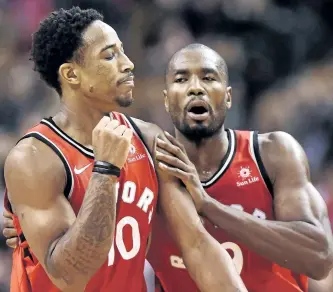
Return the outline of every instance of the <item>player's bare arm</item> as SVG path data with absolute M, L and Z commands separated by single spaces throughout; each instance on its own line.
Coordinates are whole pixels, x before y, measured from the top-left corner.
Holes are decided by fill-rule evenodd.
M 27 138 L 19 143 L 8 156 L 5 166 L 5 177 L 11 203 L 15 214 L 18 218 L 23 232 L 33 252 L 54 284 L 63 291 L 83 291 L 87 283 L 93 275 L 105 261 L 113 239 L 114 227 L 116 213 L 117 177 L 94 172 L 89 183 L 81 209 L 76 218 L 72 208 L 63 193 L 66 182 L 65 170 L 61 161 L 55 153 L 44 144 L 33 138 Z M 119 126 L 119 121 L 111 121 L 109 117 L 104 117 L 93 131 L 93 144 L 96 160 L 102 160 L 107 161 L 121 168 L 125 162 L 129 148 L 132 132 L 124 126 Z
M 185 187 L 181 185 L 181 181 L 173 176 L 167 175 L 157 169 L 159 178 L 160 206 L 168 227 L 172 235 L 181 251 L 184 262 L 192 278 L 196 283 L 200 290 L 204 292 L 223 291 L 228 292 L 247 291 L 241 279 L 237 273 L 229 255 L 211 235 L 204 228 L 191 198 Z M 160 149 L 153 149 L 157 146 L 154 141 L 157 134 L 164 136 L 162 131 L 158 127 L 154 125 L 135 120 L 145 137 L 149 147 L 154 154 L 162 150 Z
M 333 252 L 332 235 L 325 204 L 319 193 L 311 183 L 307 158 L 301 146 L 288 134 L 280 132 L 259 135 L 260 151 L 264 165 L 273 184 L 274 200 L 274 210 L 277 221 L 262 220 L 249 214 L 224 205 L 214 200 L 204 191 L 194 166 L 187 157 L 185 149 L 172 136 L 168 135 L 169 143 L 159 141 L 160 146 L 170 154 L 160 153 L 157 158 L 161 163 L 161 169 L 181 179 L 191 194 L 198 211 L 219 227 L 223 229 L 257 253 L 273 261 L 298 273 L 307 275 L 314 279 L 322 279 L 327 276 L 333 265 Z

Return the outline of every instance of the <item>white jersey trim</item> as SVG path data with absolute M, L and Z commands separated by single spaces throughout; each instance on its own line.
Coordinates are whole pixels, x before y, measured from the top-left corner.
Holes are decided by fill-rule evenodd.
M 219 170 L 209 181 L 203 182 L 202 181 L 202 186 L 204 187 L 208 187 L 215 183 L 221 176 L 227 168 L 231 163 L 233 158 L 236 151 L 236 136 L 234 131 L 230 129 L 228 129 L 225 131 L 230 131 L 230 139 L 229 143 L 231 143 L 230 149 L 231 149 L 227 158 L 225 161 L 225 163 L 221 166 Z
M 54 125 L 49 121 L 46 119 L 42 119 L 42 123 L 46 124 L 49 127 L 53 130 L 62 138 L 70 144 L 86 155 L 94 159 L 94 154 L 92 150 L 87 149 L 83 147 L 73 139 L 66 135 L 61 131 Z M 154 170 L 155 168 L 151 154 L 147 148 L 145 144 L 140 137 L 140 136 L 133 127 L 131 123 L 127 118 L 126 116 L 120 113 L 120 114 L 127 123 L 128 125 L 133 131 L 137 137 L 142 143 L 147 154 L 149 160 L 153 168 Z M 113 117 L 113 112 L 112 115 Z
M 250 147 L 249 151 L 250 149 L 250 154 L 258 169 L 260 170 L 258 164 L 255 154 L 254 149 L 254 133 L 256 132 L 252 131 L 250 133 L 250 139 L 249 143 L 250 141 L 249 149 Z
M 250 136 L 250 142 L 249 140 L 250 144 L 249 146 L 250 148 L 250 154 L 252 158 L 253 162 L 254 161 L 259 172 L 262 180 L 264 181 L 263 176 L 255 155 L 254 148 L 254 138 L 255 132 L 253 131 L 251 131 Z
M 92 150 L 88 150 L 84 148 L 73 139 L 72 139 L 67 136 L 50 122 L 48 120 L 44 119 L 42 119 L 42 122 L 47 125 L 66 141 L 73 146 L 78 149 L 89 157 L 94 158 L 94 154 Z

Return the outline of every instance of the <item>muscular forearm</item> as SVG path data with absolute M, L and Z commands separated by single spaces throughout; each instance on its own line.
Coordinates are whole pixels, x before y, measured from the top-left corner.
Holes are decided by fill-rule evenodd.
M 194 247 L 185 249 L 182 254 L 186 266 L 192 278 L 196 283 L 201 292 L 206 292 L 222 291 L 227 292 L 243 292 L 247 291 L 240 277 L 237 273 L 233 263 L 229 255 L 226 250 L 222 248 L 220 244 L 210 236 L 208 234 L 201 236 L 201 240 L 198 241 L 198 245 Z
M 91 277 L 105 261 L 111 246 L 114 233 L 115 220 L 116 214 L 116 198 L 117 194 L 116 185 L 117 181 L 115 177 L 95 173 L 93 174 L 88 187 L 78 216 L 71 228 L 51 246 L 45 262 L 46 269 L 51 276 L 64 282 L 70 287 L 87 283 Z
M 203 214 L 212 222 L 241 242 L 245 244 L 248 248 L 259 254 L 280 265 L 288 268 L 298 273 L 305 274 L 313 278 L 322 278 L 327 268 L 325 257 L 329 251 L 328 243 L 324 231 L 309 223 L 300 221 L 290 222 L 280 222 L 264 220 L 222 204 L 210 198 L 203 207 Z

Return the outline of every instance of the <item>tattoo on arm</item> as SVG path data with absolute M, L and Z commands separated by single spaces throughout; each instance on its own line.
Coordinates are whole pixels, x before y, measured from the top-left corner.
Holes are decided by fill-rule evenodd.
M 62 236 L 51 245 L 48 253 L 45 259 L 45 265 L 50 275 L 56 279 L 60 279 L 64 280 L 66 284 L 71 285 L 75 281 L 71 277 L 71 270 L 83 276 L 90 275 L 96 271 L 106 259 L 106 255 L 111 247 L 113 236 L 114 226 L 116 214 L 116 197 L 117 193 L 115 183 L 111 184 L 108 176 L 94 175 L 89 185 L 80 211 L 74 224 Z

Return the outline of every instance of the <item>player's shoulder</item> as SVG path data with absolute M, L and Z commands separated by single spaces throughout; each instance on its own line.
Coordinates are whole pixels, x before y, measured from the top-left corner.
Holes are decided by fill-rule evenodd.
M 36 168 L 38 171 L 41 166 L 43 171 L 51 165 L 54 170 L 57 170 L 57 166 L 62 164 L 61 162 L 53 152 L 47 145 L 33 137 L 29 137 L 22 140 L 17 143 L 12 149 L 8 155 L 6 159 L 5 167 L 8 167 L 23 171 L 30 168 Z
M 148 122 L 143 121 L 143 120 L 131 117 L 131 118 L 136 124 L 140 130 L 144 135 L 156 137 L 155 136 L 158 134 L 163 134 L 163 130 L 158 126 L 155 124 Z
M 148 122 L 135 118 L 131 117 L 131 118 L 137 126 L 141 132 L 145 141 L 147 144 L 150 150 L 152 149 L 155 137 L 157 136 L 155 135 L 162 135 L 163 137 L 164 133 L 163 130 L 158 126 L 155 124 Z
M 256 141 L 258 142 L 259 148 L 261 154 L 274 155 L 280 155 L 284 153 L 299 151 L 301 148 L 300 144 L 297 141 L 293 136 L 286 132 L 280 131 L 275 131 L 263 133 L 258 133 L 258 131 L 248 131 L 233 129 L 239 133 L 245 134 L 248 139 L 250 133 L 254 133 Z M 251 141 L 255 141 L 254 139 Z
M 56 177 L 56 183 L 61 185 L 65 183 L 66 179 L 65 172 L 62 162 L 58 157 L 47 145 L 32 137 L 21 140 L 16 146 L 15 145 L 8 155 L 5 162 L 4 173 L 6 183 L 8 190 L 21 188 L 24 189 L 30 189 L 43 188 L 43 186 L 48 185 L 52 186 L 52 182 L 55 182 Z
M 258 141 L 261 152 L 266 153 L 270 155 L 285 155 L 289 154 L 290 155 L 299 153 L 303 149 L 294 137 L 288 133 L 281 131 L 275 131 L 259 134 L 258 135 Z
M 287 170 L 297 169 L 302 170 L 303 168 L 307 173 L 309 168 L 306 155 L 302 147 L 295 138 L 291 135 L 285 132 L 281 131 L 276 131 L 260 134 L 258 134 L 258 140 L 260 155 L 263 161 L 265 167 L 270 177 L 274 181 L 277 175 Z

